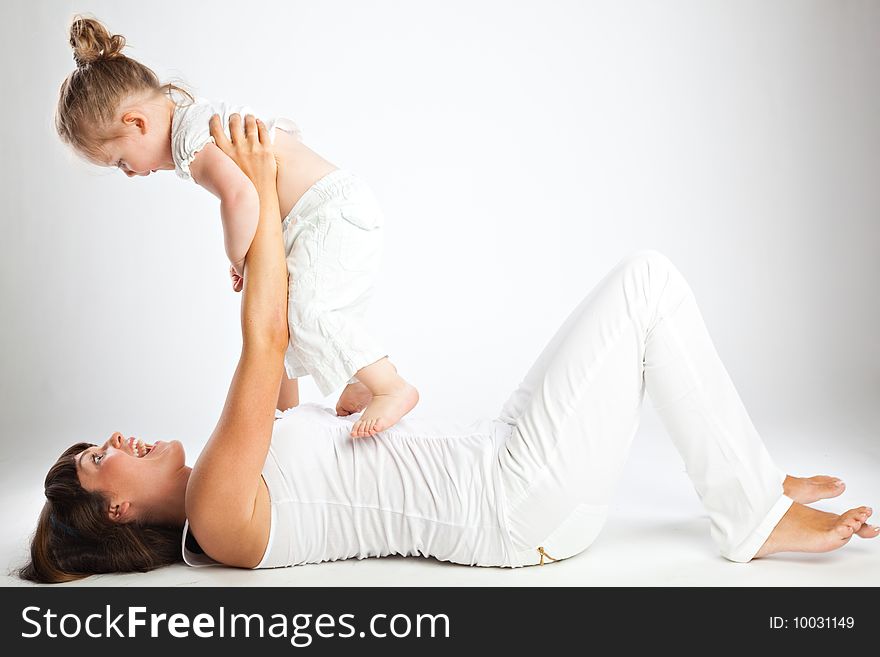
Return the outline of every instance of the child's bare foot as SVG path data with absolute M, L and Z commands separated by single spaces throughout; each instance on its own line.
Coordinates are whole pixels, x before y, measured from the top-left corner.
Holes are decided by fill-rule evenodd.
M 753 558 L 763 557 L 773 553 L 789 551 L 802 552 L 828 552 L 843 546 L 855 535 L 865 538 L 873 538 L 880 534 L 880 527 L 867 524 L 867 518 L 871 516 L 872 509 L 865 506 L 854 508 L 840 515 L 821 511 L 795 502 L 781 519 L 763 545 Z
M 372 393 L 372 397 L 359 420 L 353 424 L 351 437 L 366 437 L 389 428 L 414 407 L 419 401 L 418 391 L 398 374 L 395 366 L 385 357 L 357 371 L 357 379 Z
M 352 437 L 366 437 L 389 428 L 410 411 L 418 403 L 419 397 L 417 389 L 401 379 L 401 385 L 389 393 L 375 394 L 360 418 L 354 425 L 351 432 Z
M 833 498 L 844 492 L 845 488 L 844 482 L 836 477 L 822 475 L 805 478 L 794 477 L 787 475 L 783 485 L 783 489 L 786 496 L 802 504 L 809 504 L 822 499 Z
M 371 400 L 373 396 L 369 389 L 362 383 L 356 382 L 346 386 L 339 399 L 336 406 L 336 412 L 338 416 L 347 416 L 362 411 Z

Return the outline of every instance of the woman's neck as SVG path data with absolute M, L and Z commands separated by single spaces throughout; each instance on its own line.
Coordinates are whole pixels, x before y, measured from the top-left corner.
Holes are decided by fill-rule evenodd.
M 186 519 L 186 512 L 185 507 L 187 486 L 192 470 L 191 466 L 183 466 L 176 474 L 173 482 L 171 491 L 153 511 L 150 515 L 150 523 L 183 527 Z

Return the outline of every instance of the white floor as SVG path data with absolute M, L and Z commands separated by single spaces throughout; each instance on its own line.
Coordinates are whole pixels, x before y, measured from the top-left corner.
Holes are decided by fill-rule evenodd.
M 745 564 L 732 563 L 719 556 L 709 535 L 708 521 L 677 454 L 648 404 L 618 491 L 612 515 L 601 535 L 589 549 L 573 558 L 544 566 L 515 569 L 467 567 L 424 558 L 386 557 L 256 571 L 219 567 L 193 568 L 180 564 L 144 574 L 96 576 L 63 586 L 553 586 L 880 586 L 880 539 L 866 540 L 854 537 L 844 548 L 828 554 L 779 554 Z M 848 490 L 839 498 L 814 504 L 819 509 L 839 512 L 864 503 L 875 508 L 880 522 L 880 450 L 870 424 L 851 423 L 846 436 L 821 427 L 811 419 L 811 429 L 758 426 L 778 464 L 793 475 L 833 474 L 844 478 Z M 6 565 L 0 585 L 9 586 L 30 585 L 10 573 L 25 560 L 28 537 L 43 501 L 41 482 L 49 462 L 4 459 L 0 464 L 4 505 L 0 517 L 4 530 L 0 547 L 0 561 Z

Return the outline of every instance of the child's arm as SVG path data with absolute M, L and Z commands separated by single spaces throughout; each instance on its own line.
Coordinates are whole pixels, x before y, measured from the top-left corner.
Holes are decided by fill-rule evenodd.
M 190 165 L 190 171 L 195 181 L 220 199 L 220 209 L 223 228 L 225 249 L 228 257 L 239 276 L 243 275 L 245 258 L 257 228 L 259 213 L 259 203 L 256 191 L 252 183 L 236 164 L 213 143 L 208 143 L 200 150 Z

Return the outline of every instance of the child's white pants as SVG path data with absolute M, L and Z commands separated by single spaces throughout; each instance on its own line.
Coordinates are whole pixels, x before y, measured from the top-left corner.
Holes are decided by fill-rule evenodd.
M 353 379 L 355 372 L 387 356 L 368 329 L 365 317 L 376 276 L 381 267 L 383 214 L 371 190 L 358 176 L 346 170 L 337 169 L 322 178 L 309 188 L 297 202 L 282 224 L 289 277 L 288 317 L 290 340 L 285 357 L 285 368 L 288 379 L 311 375 L 324 397 Z
M 500 468 L 508 502 L 508 519 L 519 562 L 524 566 L 540 562 L 538 547 L 555 559 L 569 557 L 587 548 L 599 533 L 638 424 L 645 389 L 682 458 L 697 493 L 709 515 L 711 535 L 725 559 L 748 563 L 794 501 L 783 494 L 784 471 L 775 466 L 715 349 L 690 286 L 670 260 L 657 251 L 643 250 L 624 257 L 599 283 L 568 318 L 504 406 L 500 418 L 514 427 L 500 454 Z M 657 472 L 658 486 L 664 474 Z

